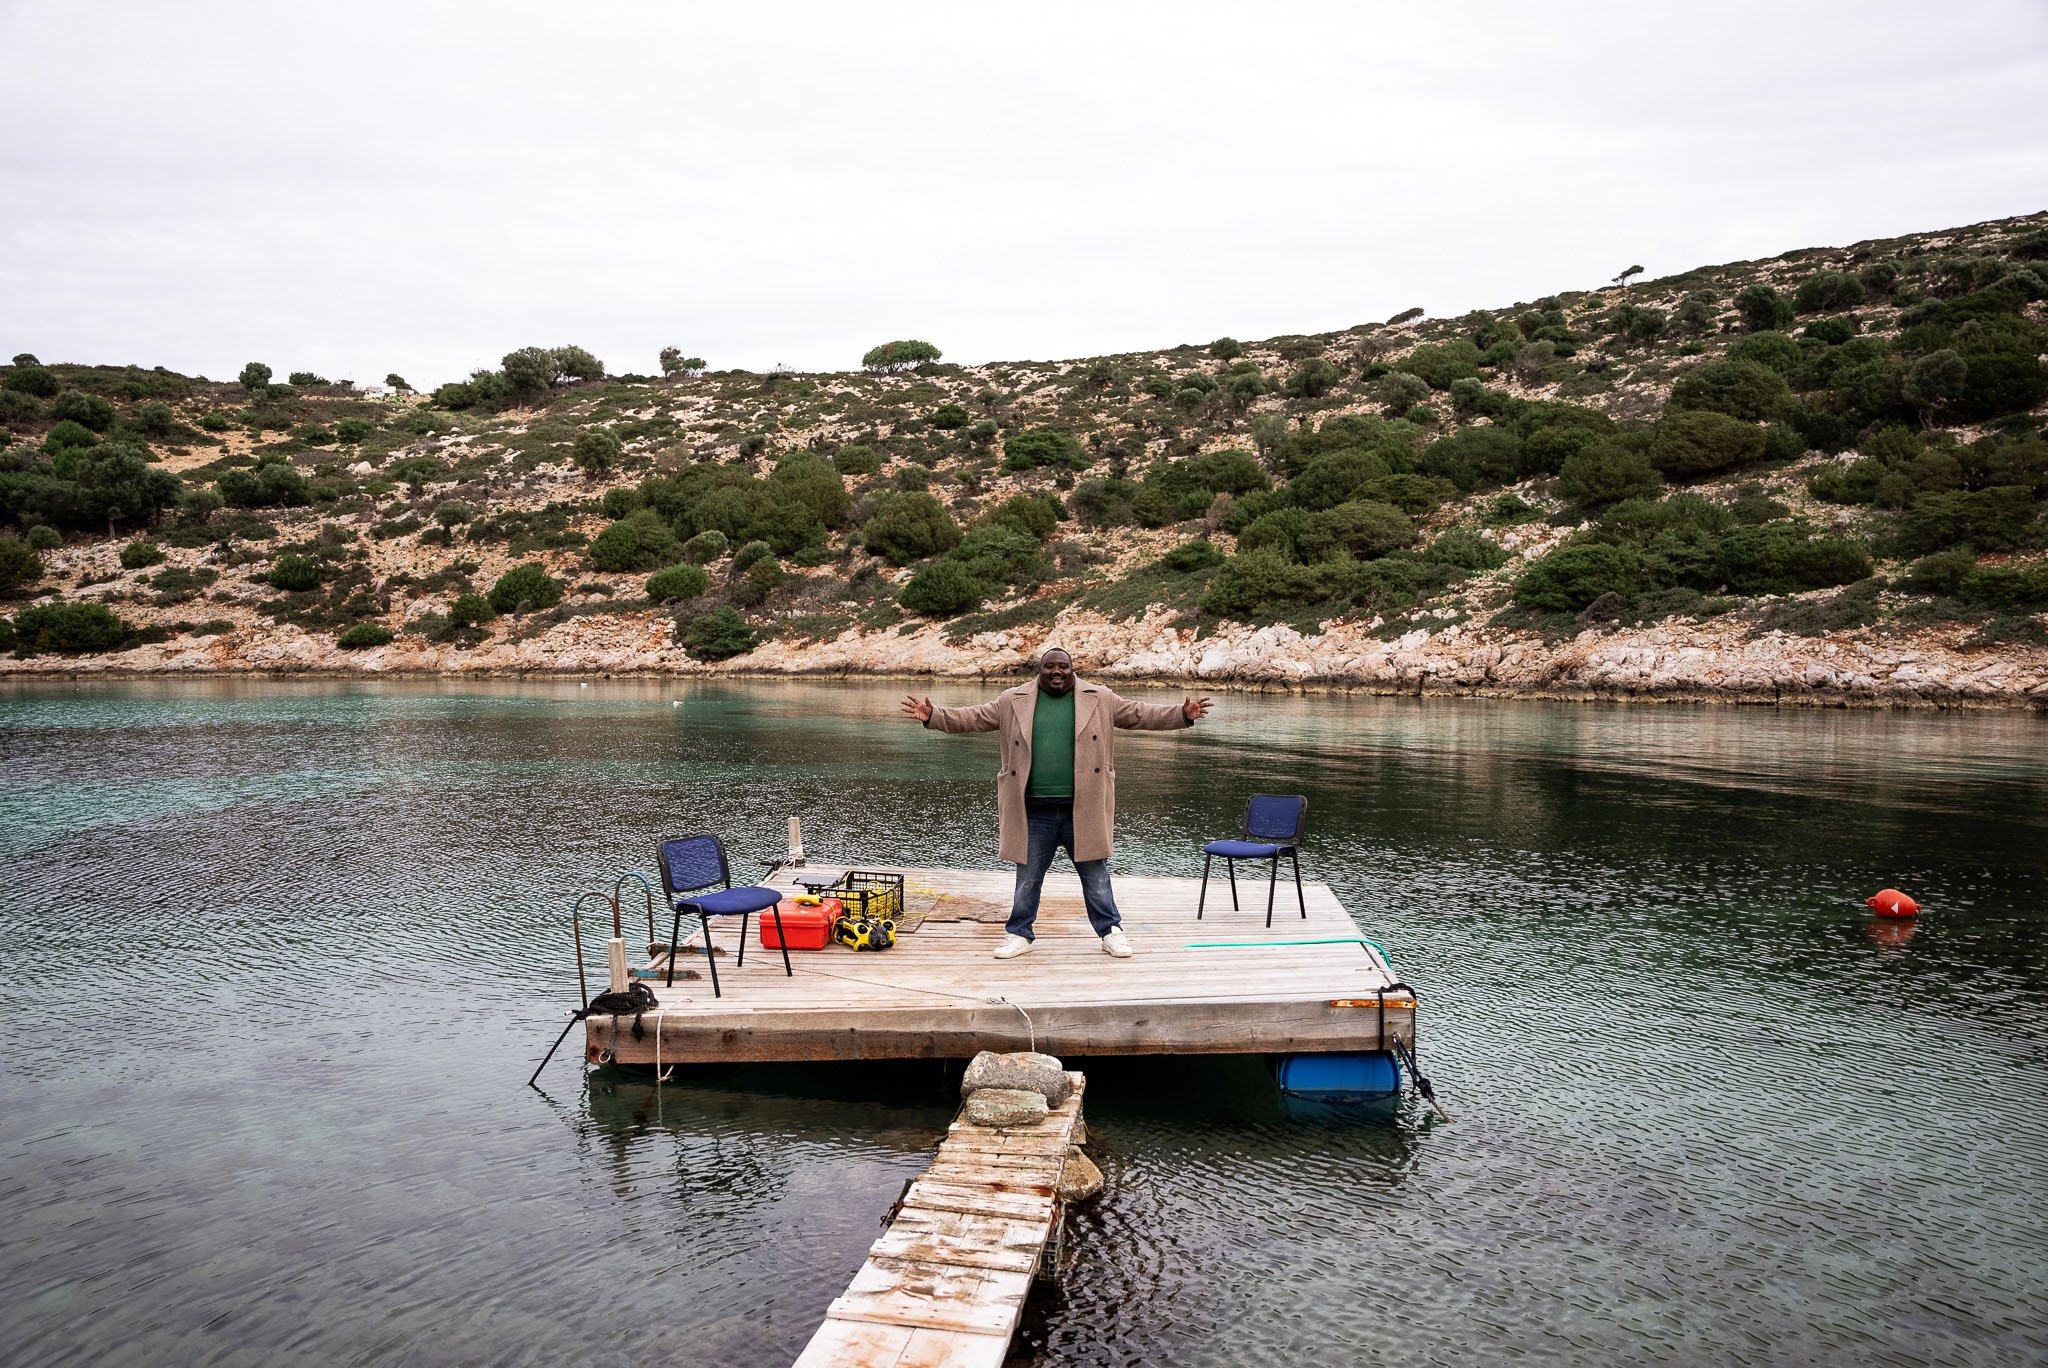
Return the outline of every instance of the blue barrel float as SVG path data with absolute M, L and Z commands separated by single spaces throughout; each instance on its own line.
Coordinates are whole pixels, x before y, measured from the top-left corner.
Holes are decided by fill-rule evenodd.
M 1375 1108 L 1398 1100 L 1402 1086 L 1402 1069 L 1394 1053 L 1382 1050 L 1369 1052 L 1343 1052 L 1281 1055 L 1275 1061 L 1275 1074 L 1282 1097 L 1339 1108 Z M 1376 952 L 1380 962 L 1392 973 L 1392 964 L 1382 945 L 1361 936 L 1356 941 Z
M 1336 1103 L 1368 1103 L 1386 1100 L 1399 1094 L 1403 1076 L 1398 1062 L 1390 1051 L 1283 1055 L 1279 1058 L 1276 1074 L 1281 1092 L 1286 1096 Z

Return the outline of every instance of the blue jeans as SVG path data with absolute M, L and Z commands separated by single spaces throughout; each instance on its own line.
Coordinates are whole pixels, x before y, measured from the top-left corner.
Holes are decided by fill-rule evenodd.
M 1072 860 L 1074 835 L 1072 801 L 1027 799 L 1026 814 L 1028 835 L 1027 862 L 1018 865 L 1013 905 L 1006 930 L 1028 941 L 1034 939 L 1033 926 L 1038 910 L 1043 880 L 1057 851 L 1064 848 Z M 1105 935 L 1120 924 L 1120 915 L 1115 907 L 1105 858 L 1073 862 L 1080 878 L 1088 920 L 1098 936 Z

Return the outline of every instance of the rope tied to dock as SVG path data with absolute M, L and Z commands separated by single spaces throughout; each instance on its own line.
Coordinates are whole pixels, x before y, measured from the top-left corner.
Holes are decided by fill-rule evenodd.
M 615 1054 L 616 1049 L 619 1017 L 633 1015 L 632 1035 L 637 1040 L 645 1037 L 642 1016 L 646 1010 L 660 1005 L 652 990 L 646 983 L 635 981 L 622 991 L 602 993 L 591 999 L 587 1007 L 569 1012 L 569 1020 L 556 1040 L 540 1061 L 529 1081 L 529 1086 L 534 1086 L 541 1072 L 575 1025 L 593 1015 L 607 1015 L 612 1018 L 613 1050 L 607 1053 Z

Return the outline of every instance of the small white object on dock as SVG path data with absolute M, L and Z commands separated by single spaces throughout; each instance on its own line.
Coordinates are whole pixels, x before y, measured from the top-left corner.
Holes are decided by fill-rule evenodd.
M 788 867 L 800 868 L 806 864 L 802 841 L 801 818 L 791 815 L 788 819 L 788 854 L 785 862 Z
M 625 940 L 615 937 L 607 939 L 607 951 L 611 993 L 625 992 L 631 982 Z

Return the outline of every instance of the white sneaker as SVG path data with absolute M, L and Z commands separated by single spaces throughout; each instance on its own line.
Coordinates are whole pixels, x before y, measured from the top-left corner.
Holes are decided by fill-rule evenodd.
M 1006 934 L 1002 943 L 993 953 L 993 958 L 1000 960 L 1013 959 L 1026 953 L 1034 948 L 1034 942 L 1015 934 Z
M 1101 938 L 1103 950 L 1112 957 L 1121 958 L 1131 957 L 1134 951 L 1120 927 L 1113 927 L 1111 931 Z

